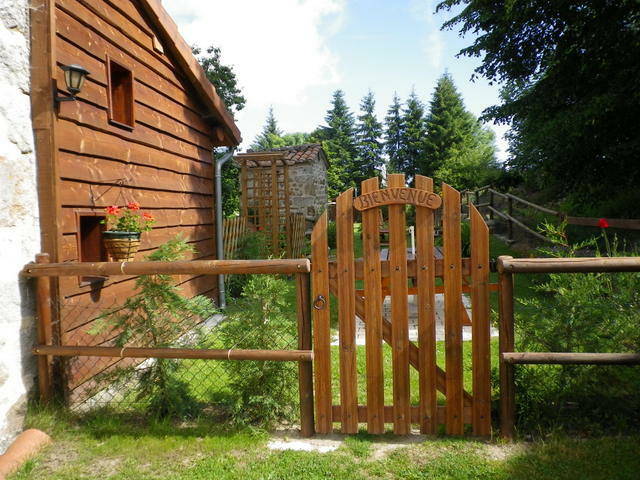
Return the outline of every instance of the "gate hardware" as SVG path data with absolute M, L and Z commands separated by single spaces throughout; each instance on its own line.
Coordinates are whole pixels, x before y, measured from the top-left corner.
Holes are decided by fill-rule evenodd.
M 314 301 L 313 304 L 313 308 L 317 310 L 321 310 L 325 308 L 326 302 L 326 298 L 322 295 L 318 295 Z

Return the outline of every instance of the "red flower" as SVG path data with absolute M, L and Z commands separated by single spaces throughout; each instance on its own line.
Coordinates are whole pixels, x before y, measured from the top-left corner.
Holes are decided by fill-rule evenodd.
M 139 210 L 140 208 L 140 204 L 136 202 L 130 202 L 127 204 L 127 208 L 130 210 Z
M 153 221 L 154 219 L 153 215 L 149 213 L 145 212 L 144 214 L 143 212 L 143 218 L 148 221 Z
M 118 215 L 120 212 L 120 208 L 117 206 L 110 206 L 106 208 L 106 210 L 107 214 L 112 215 Z
M 605 218 L 600 218 L 598 222 L 598 226 L 601 228 L 607 228 L 610 226 L 608 222 Z

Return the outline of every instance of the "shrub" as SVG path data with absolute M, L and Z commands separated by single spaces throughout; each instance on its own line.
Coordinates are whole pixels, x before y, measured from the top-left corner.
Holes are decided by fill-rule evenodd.
M 259 259 L 268 257 L 267 239 L 263 232 L 251 232 L 246 233 L 240 240 L 234 259 Z M 231 297 L 236 298 L 240 296 L 249 278 L 247 275 L 227 275 L 225 278 L 225 285 L 227 294 Z
M 138 346 L 163 348 L 174 346 L 187 331 L 192 330 L 203 320 L 214 314 L 215 310 L 212 300 L 203 296 L 187 298 L 180 293 L 170 275 L 142 275 L 136 281 L 137 294 L 126 299 L 123 305 L 104 312 L 96 320 L 89 333 L 93 334 L 112 332 L 116 334 L 114 342 L 117 347 Z M 103 375 L 98 383 L 103 386 L 106 382 L 125 384 L 138 374 L 139 389 L 136 395 L 136 401 L 145 401 L 148 412 L 157 417 L 184 417 L 192 415 L 195 411 L 195 403 L 190 397 L 187 383 L 179 379 L 175 374 L 179 364 L 177 360 L 169 359 L 156 359 L 139 371 L 137 366 L 119 367 Z M 188 253 L 193 253 L 194 249 L 181 238 L 177 237 L 162 245 L 155 251 L 145 258 L 150 261 L 175 261 L 183 259 Z
M 251 276 L 245 287 L 241 297 L 230 304 L 225 321 L 219 326 L 219 334 L 225 348 L 244 349 L 282 349 L 295 348 L 297 329 L 294 311 L 291 306 L 292 286 L 283 279 L 278 277 L 262 275 Z M 269 427 L 280 421 L 291 419 L 296 398 L 296 365 L 290 362 L 257 361 L 230 361 L 223 364 L 228 374 L 231 393 L 227 401 L 232 420 L 237 424 L 254 425 Z
M 336 222 L 334 221 L 329 221 L 327 225 L 327 233 L 328 245 L 330 249 L 336 249 L 337 247 L 337 229 Z
M 516 316 L 517 347 L 519 351 L 563 352 L 639 352 L 640 346 L 640 275 L 633 273 L 608 274 L 604 273 L 587 274 L 551 274 L 546 281 L 535 287 L 537 295 L 520 302 L 530 307 L 525 315 Z M 606 428 L 623 431 L 640 421 L 636 407 L 640 402 L 637 386 L 640 382 L 640 371 L 623 367 L 580 366 L 579 365 L 517 367 L 516 372 L 520 426 L 527 430 L 540 427 L 544 428 L 562 424 L 565 428 L 587 431 Z M 547 255 L 557 257 L 574 257 L 578 251 L 587 247 L 597 249 L 598 239 L 594 238 L 576 245 L 569 244 L 563 225 L 556 227 L 546 224 L 543 232 L 553 240 L 553 247 L 542 251 Z M 602 254 L 613 256 L 630 254 L 620 250 L 617 241 L 610 242 L 603 229 L 601 240 L 608 247 Z

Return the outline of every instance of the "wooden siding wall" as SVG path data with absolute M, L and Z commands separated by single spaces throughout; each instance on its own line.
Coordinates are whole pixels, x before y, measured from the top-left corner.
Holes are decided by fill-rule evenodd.
M 57 135 L 58 145 L 57 166 L 61 209 L 59 247 L 59 261 L 78 261 L 76 214 L 79 210 L 101 212 L 108 205 L 137 201 L 145 211 L 149 211 L 158 219 L 153 231 L 143 234 L 141 250 L 135 259 L 141 259 L 152 250 L 179 233 L 198 250 L 193 259 L 215 258 L 213 200 L 213 171 L 211 155 L 214 138 L 213 126 L 203 118 L 204 108 L 171 59 L 155 50 L 153 30 L 134 0 L 56 0 L 54 9 L 56 74 L 59 89 L 65 86 L 61 65 L 79 64 L 91 71 L 76 102 L 61 102 L 57 116 Z M 113 304 L 132 292 L 134 277 L 115 277 L 107 279 L 98 289 L 89 285 L 81 286 L 77 278 L 60 279 L 61 314 L 60 331 L 63 344 L 102 344 L 110 339 L 88 335 L 87 330 L 92 317 L 100 306 Z M 108 122 L 107 57 L 132 70 L 135 128 L 126 129 Z M 177 279 L 186 295 L 215 294 L 215 277 L 183 276 Z M 111 361 L 104 359 L 84 368 L 69 366 L 68 387 L 73 390 L 107 367 Z

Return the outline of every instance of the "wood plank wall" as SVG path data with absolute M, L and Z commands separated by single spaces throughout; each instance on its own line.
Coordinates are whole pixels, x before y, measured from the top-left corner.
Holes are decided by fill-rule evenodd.
M 157 218 L 154 230 L 143 235 L 141 250 L 135 259 L 141 259 L 155 248 L 179 233 L 198 250 L 193 259 L 215 258 L 212 152 L 216 141 L 213 126 L 202 116 L 205 108 L 172 60 L 154 48 L 154 29 L 134 0 L 54 0 L 56 74 L 58 87 L 64 88 L 65 83 L 61 65 L 79 64 L 91 71 L 77 101 L 60 103 L 56 124 L 58 144 L 57 164 L 61 211 L 58 261 L 72 261 L 80 259 L 77 244 L 77 211 L 102 212 L 105 206 L 135 201 Z M 78 278 L 67 277 L 60 281 L 62 343 L 70 344 L 104 344 L 109 338 L 91 336 L 86 333 L 92 316 L 101 305 L 111 305 L 132 292 L 135 277 L 112 277 L 99 286 L 81 285 Z M 134 129 L 123 128 L 108 122 L 107 56 L 133 72 Z M 110 365 L 111 360 L 92 360 L 91 367 L 69 367 L 68 387 L 73 390 Z M 215 294 L 215 277 L 184 276 L 177 279 L 186 295 Z

